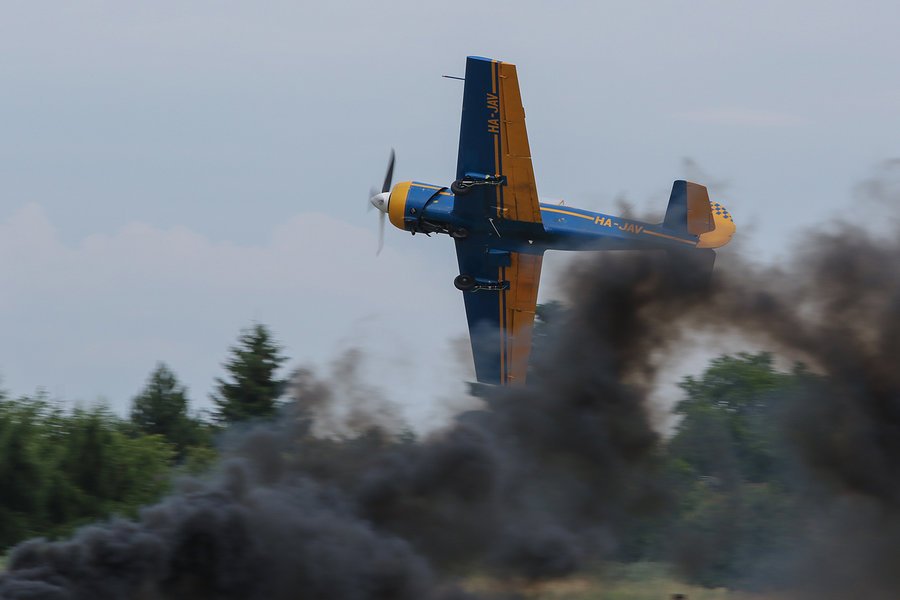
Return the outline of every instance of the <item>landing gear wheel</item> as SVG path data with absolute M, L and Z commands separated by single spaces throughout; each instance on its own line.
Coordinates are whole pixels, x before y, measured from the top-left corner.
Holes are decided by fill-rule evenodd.
M 474 278 L 468 275 L 458 275 L 454 280 L 454 286 L 461 291 L 470 291 L 475 287 L 476 283 Z
M 456 180 L 452 182 L 450 188 L 454 195 L 458 196 L 466 194 L 471 190 L 471 185 L 466 185 L 460 180 Z
M 469 233 L 467 229 L 463 228 L 452 229 L 450 233 L 451 237 L 458 239 L 464 239 L 468 237 Z

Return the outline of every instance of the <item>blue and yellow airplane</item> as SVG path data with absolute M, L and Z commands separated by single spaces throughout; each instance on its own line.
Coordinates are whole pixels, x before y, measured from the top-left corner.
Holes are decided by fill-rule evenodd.
M 453 283 L 463 293 L 477 378 L 483 384 L 516 385 L 525 383 L 543 253 L 547 250 L 588 250 L 649 249 L 688 252 L 711 270 L 715 249 L 729 242 L 736 227 L 725 207 L 710 201 L 704 185 L 675 180 L 663 222 L 655 224 L 553 204 L 539 203 L 516 69 L 512 64 L 480 57 L 467 58 L 456 178 L 449 187 L 416 182 L 404 182 L 391 186 L 395 157 L 392 153 L 381 194 L 374 194 L 369 202 L 381 211 L 382 227 L 385 214 L 393 225 L 412 234 L 446 233 L 455 239 L 460 274 Z

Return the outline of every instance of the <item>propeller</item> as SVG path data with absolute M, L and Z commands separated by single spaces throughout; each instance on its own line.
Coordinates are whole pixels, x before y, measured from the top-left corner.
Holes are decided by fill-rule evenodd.
M 380 255 L 381 250 L 382 251 L 384 243 L 385 215 L 385 213 L 381 212 L 379 216 L 379 227 L 378 244 L 376 252 L 376 256 Z
M 378 247 L 376 252 L 376 256 L 380 253 L 383 247 L 384 239 L 384 235 L 385 217 L 388 211 L 390 196 L 390 192 L 392 181 L 395 162 L 395 151 L 391 149 L 389 161 L 381 191 L 379 194 L 374 187 L 370 189 L 369 208 L 374 207 L 378 209 L 380 213 L 379 218 L 379 226 Z
M 386 174 L 381 191 L 382 193 L 389 192 L 391 187 L 394 167 L 395 163 L 395 153 L 392 147 Z

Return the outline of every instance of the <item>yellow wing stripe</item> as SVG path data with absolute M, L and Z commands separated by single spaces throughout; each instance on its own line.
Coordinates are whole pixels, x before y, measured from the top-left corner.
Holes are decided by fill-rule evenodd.
M 494 133 L 493 138 L 495 171 L 492 175 L 497 176 L 501 176 L 501 167 L 500 136 Z M 495 61 L 491 66 L 492 86 L 492 93 L 500 98 L 499 101 L 502 107 L 502 98 L 498 89 L 498 77 L 499 63 Z M 498 187 L 494 190 L 496 213 L 497 219 L 502 218 L 503 214 L 502 190 Z
M 507 385 L 507 372 L 506 367 L 507 361 L 508 331 L 506 318 L 507 314 L 506 309 L 508 298 L 508 292 L 501 292 L 498 303 L 500 336 L 499 335 L 500 347 L 500 375 L 501 385 Z M 505 281 L 507 277 L 506 267 L 499 267 L 498 272 L 498 281 Z M 510 281 L 510 286 L 514 285 L 514 281 Z
M 499 63 L 500 133 L 500 147 L 502 170 L 507 179 L 507 184 L 503 190 L 504 206 L 507 210 L 503 217 L 512 220 L 541 223 L 541 216 L 525 122 L 525 118 L 515 64 Z
M 501 310 L 505 310 L 505 321 L 500 321 L 506 328 L 502 331 L 501 364 L 502 384 L 520 385 L 525 383 L 532 340 L 532 335 L 542 261 L 542 256 L 512 252 L 510 266 L 506 268 L 506 274 L 510 282 L 510 289 L 504 292 L 505 301 L 501 303 Z
M 648 230 L 644 229 L 641 233 L 654 236 L 672 240 L 684 243 L 692 246 L 696 245 L 696 241 L 688 240 L 681 238 Z

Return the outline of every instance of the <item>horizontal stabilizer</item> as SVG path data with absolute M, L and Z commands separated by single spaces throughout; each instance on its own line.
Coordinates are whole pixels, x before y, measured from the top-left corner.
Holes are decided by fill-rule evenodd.
M 704 290 L 708 288 L 711 282 L 716 255 L 713 249 L 690 249 L 674 248 L 666 251 L 667 264 L 666 274 L 670 279 L 669 283 L 676 289 L 697 289 Z
M 714 220 L 706 187 L 695 183 L 682 180 L 678 180 L 674 182 L 663 225 L 670 230 L 697 236 L 715 229 Z

